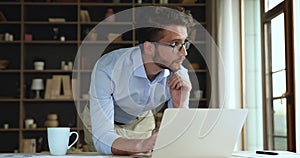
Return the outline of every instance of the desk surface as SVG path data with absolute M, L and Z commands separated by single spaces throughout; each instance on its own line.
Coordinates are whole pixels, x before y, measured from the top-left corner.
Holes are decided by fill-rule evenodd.
M 0 158 L 28 158 L 32 157 L 37 158 L 62 157 L 66 158 L 85 157 L 104 158 L 144 158 L 151 157 L 148 155 L 144 155 L 124 156 L 119 156 L 105 155 L 101 155 L 95 152 L 79 152 L 77 153 L 68 153 L 67 155 L 61 156 L 52 156 L 48 154 L 50 153 L 40 153 L 32 154 L 12 153 L 4 153 L 0 154 Z M 232 157 L 230 158 L 300 158 L 300 154 L 284 151 L 275 151 L 280 154 L 273 156 L 274 155 L 269 155 L 255 154 L 255 152 L 246 151 L 243 151 L 239 152 L 234 152 Z

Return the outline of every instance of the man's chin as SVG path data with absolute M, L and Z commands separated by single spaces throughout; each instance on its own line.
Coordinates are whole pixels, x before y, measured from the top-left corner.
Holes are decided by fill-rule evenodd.
M 159 63 L 155 63 L 156 65 L 162 69 L 170 69 L 170 68 L 163 64 Z
M 171 67 L 174 71 L 178 71 L 180 68 L 182 63 L 175 63 L 177 64 L 173 64 Z
M 173 69 L 172 72 L 176 72 L 181 68 L 175 68 L 177 69 Z
M 165 65 L 160 63 L 156 63 L 156 65 L 160 67 L 162 69 L 167 69 L 171 71 L 171 72 L 175 72 L 179 70 L 181 65 L 180 64 L 178 65 L 172 65 L 169 67 Z
M 177 72 L 180 68 L 180 64 L 179 66 L 173 67 L 168 68 L 169 70 L 173 72 Z

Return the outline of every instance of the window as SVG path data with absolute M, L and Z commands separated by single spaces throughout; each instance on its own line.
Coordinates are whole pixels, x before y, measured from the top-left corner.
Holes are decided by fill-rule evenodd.
M 273 8 L 282 2 L 284 0 L 265 0 L 265 11 L 267 11 Z
M 295 117 L 294 88 L 293 45 L 292 41 L 293 41 L 292 13 L 293 15 L 292 6 L 292 0 L 261 0 L 261 5 L 264 9 L 261 13 L 263 35 L 262 33 L 262 41 L 263 53 L 262 57 L 263 63 L 263 91 L 264 121 L 265 133 L 264 131 L 265 149 L 276 150 L 285 150 L 294 151 L 296 150 L 295 143 Z

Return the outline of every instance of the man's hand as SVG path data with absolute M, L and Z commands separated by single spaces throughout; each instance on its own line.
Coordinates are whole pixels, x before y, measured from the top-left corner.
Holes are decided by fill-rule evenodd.
M 173 105 L 175 108 L 179 108 L 186 107 L 185 102 L 188 101 L 189 97 L 189 94 L 192 88 L 191 84 L 189 80 L 177 74 L 179 73 L 175 72 L 172 77 L 168 80 L 168 84 L 169 86 L 172 99 Z
M 147 139 L 142 140 L 140 144 L 139 145 L 140 149 L 141 147 L 141 152 L 146 153 L 151 152 L 154 148 L 155 142 L 157 137 L 157 133 L 154 133 L 152 136 Z
M 131 139 L 119 138 L 114 141 L 112 145 L 112 153 L 115 155 L 132 155 L 140 153 L 147 153 L 152 151 L 154 147 L 155 142 L 157 137 L 157 133 L 154 133 L 152 136 L 146 139 Z

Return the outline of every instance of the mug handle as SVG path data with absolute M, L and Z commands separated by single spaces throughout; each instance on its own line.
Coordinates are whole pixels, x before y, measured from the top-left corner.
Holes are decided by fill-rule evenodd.
M 69 145 L 67 149 L 70 149 L 77 141 L 79 136 L 77 132 L 73 131 L 74 132 L 70 132 L 69 136 L 72 136 L 70 135 L 75 134 L 76 135 L 76 139 L 70 144 L 72 145 Z

